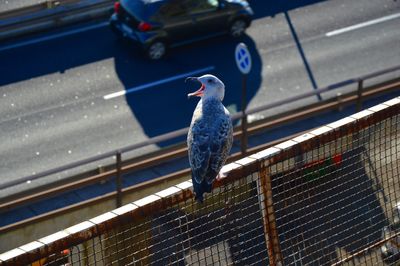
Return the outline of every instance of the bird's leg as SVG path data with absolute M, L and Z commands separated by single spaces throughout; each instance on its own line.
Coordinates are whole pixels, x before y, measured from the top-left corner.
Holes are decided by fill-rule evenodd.
M 222 172 L 222 169 L 218 174 L 216 178 L 217 182 L 218 181 L 226 177 L 227 177 L 226 173 Z

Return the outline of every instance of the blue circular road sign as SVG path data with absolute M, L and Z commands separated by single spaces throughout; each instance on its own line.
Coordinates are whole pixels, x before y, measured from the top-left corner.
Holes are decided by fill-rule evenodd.
M 250 72 L 252 63 L 250 54 L 248 50 L 246 45 L 244 43 L 240 43 L 236 46 L 235 53 L 235 58 L 237 66 L 242 74 L 247 74 Z

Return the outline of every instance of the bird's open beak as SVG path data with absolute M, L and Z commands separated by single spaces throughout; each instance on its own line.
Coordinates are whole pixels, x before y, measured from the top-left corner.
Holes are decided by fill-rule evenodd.
M 203 96 L 205 87 L 198 79 L 197 77 L 189 77 L 185 79 L 185 82 L 190 81 L 197 81 L 201 83 L 201 87 L 196 91 L 192 93 L 190 93 L 188 94 L 188 98 L 197 97 L 195 96 L 199 97 Z

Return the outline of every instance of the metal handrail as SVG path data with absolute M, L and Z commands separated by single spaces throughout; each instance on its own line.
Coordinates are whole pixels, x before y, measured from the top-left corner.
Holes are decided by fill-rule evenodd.
M 67 164 L 63 166 L 58 167 L 45 171 L 18 179 L 6 182 L 0 185 L 0 190 L 12 187 L 13 186 L 24 183 L 28 181 L 33 181 L 42 177 L 68 170 L 93 162 L 104 159 L 141 148 L 157 143 L 174 139 L 186 135 L 188 131 L 188 128 L 184 128 L 154 137 L 139 143 L 134 144 L 99 155 Z M 270 109 L 285 104 L 293 103 L 293 102 L 329 91 L 341 88 L 348 85 L 357 83 L 359 84 L 358 89 L 362 91 L 363 87 L 362 84 L 364 80 L 373 78 L 385 74 L 400 70 L 400 65 L 371 73 L 370 74 L 346 80 L 321 88 L 313 90 L 313 91 L 301 94 L 282 100 L 272 103 L 248 109 L 243 112 L 236 113 L 231 116 L 233 120 L 242 118 L 247 115 Z M 362 102 L 362 93 L 358 93 L 359 98 L 358 101 Z
M 400 65 L 378 71 L 365 75 L 359 77 L 346 80 L 327 86 L 322 88 L 318 88 L 310 92 L 305 93 L 294 96 L 275 102 L 263 105 L 246 110 L 246 114 L 251 114 L 270 109 L 277 107 L 283 104 L 286 104 L 300 100 L 313 96 L 333 90 L 341 88 L 345 86 L 353 84 L 362 82 L 369 79 L 385 74 L 399 70 L 400 70 Z M 362 91 L 362 86 L 361 89 Z
M 67 14 L 79 12 L 83 9 L 87 9 L 88 8 L 93 9 L 97 7 L 103 7 L 104 5 L 108 6 L 112 9 L 112 4 L 115 0 L 104 0 L 90 1 L 86 4 L 81 4 L 82 0 L 64 0 L 52 1 L 48 0 L 48 1 L 34 5 L 28 6 L 13 10 L 2 13 L 0 13 L 0 17 L 3 20 L 0 24 L 0 28 L 9 26 L 16 25 L 27 22 L 32 23 L 38 20 L 42 21 L 49 18 L 63 17 Z M 54 13 L 50 12 L 46 12 L 50 9 L 54 9 Z M 71 6 L 67 9 L 66 6 Z
M 182 157 L 186 155 L 187 149 L 182 144 L 168 148 L 166 152 L 159 151 L 155 152 L 155 159 L 150 155 L 146 155 L 147 159 L 143 159 L 135 158 L 135 163 L 124 166 L 118 165 L 118 160 L 115 168 L 103 173 L 81 179 L 59 186 L 26 195 L 0 205 L 0 212 L 40 200 L 46 199 L 53 196 L 78 188 L 103 181 L 111 178 L 117 176 L 116 183 L 118 183 L 118 175 L 125 174 L 157 164 L 160 161 L 170 160 Z M 176 183 L 181 181 L 183 177 L 189 178 L 191 169 L 187 168 L 176 172 L 172 173 L 149 180 L 142 183 L 118 189 L 118 184 L 116 190 L 106 194 L 52 211 L 8 225 L 0 227 L 0 234 L 21 228 L 68 213 L 97 204 L 104 201 L 114 199 L 117 207 L 121 206 L 125 195 L 131 195 L 136 192 L 153 187 L 157 187 L 167 181 Z M 328 111 L 337 110 L 349 105 L 356 103 L 359 96 L 353 92 L 318 104 L 309 105 L 289 114 L 273 118 L 270 117 L 251 123 L 247 129 L 248 135 L 253 135 L 266 129 L 274 127 Z M 368 87 L 362 95 L 363 99 L 369 98 L 398 89 L 400 86 L 400 78 L 395 78 L 385 82 Z M 253 147 L 247 148 L 247 153 L 253 154 L 297 136 L 301 135 L 306 132 L 302 132 Z M 228 162 L 234 161 L 243 157 L 242 150 L 230 155 Z M 235 138 L 241 139 L 243 134 L 239 131 L 234 133 Z
M 73 230 L 64 230 L 45 238 L 40 239 L 34 243 L 28 244 L 3 254 L 3 262 L 7 264 L 27 264 L 55 254 L 62 250 L 69 249 L 73 246 L 78 247 L 82 245 L 86 248 L 85 242 L 98 237 L 102 240 L 101 235 L 106 235 L 112 231 L 120 232 L 119 228 L 123 228 L 127 224 L 138 218 L 140 223 L 145 218 L 152 217 L 156 212 L 160 213 L 168 207 L 180 206 L 184 202 L 194 197 L 190 187 L 182 187 L 178 190 L 173 193 L 158 193 L 154 191 L 144 194 L 155 196 L 146 203 L 140 203 L 130 200 L 130 208 L 126 209 L 108 212 L 90 220 L 93 216 L 87 217 L 85 222 L 75 226 Z M 368 116 L 345 123 L 345 131 L 342 127 L 331 126 L 330 129 L 337 128 L 329 134 L 318 134 L 312 138 L 301 141 L 297 145 L 291 146 L 281 152 L 265 155 L 259 160 L 251 160 L 244 163 L 239 161 L 235 163 L 235 167 L 227 173 L 227 177 L 215 182 L 214 188 L 229 186 L 248 176 L 258 172 L 261 184 L 262 195 L 269 195 L 270 199 L 272 194 L 271 181 L 265 168 L 265 160 L 276 163 L 289 159 L 298 154 L 298 150 L 307 153 L 335 140 L 339 140 L 350 135 L 355 135 L 360 132 L 399 114 L 399 109 L 397 105 L 385 104 L 386 108 L 373 112 Z M 274 215 L 273 200 L 268 200 L 264 197 L 260 202 L 267 211 L 263 211 L 264 225 L 264 232 L 270 233 L 266 241 L 270 241 L 266 248 L 274 247 L 275 258 L 280 256 L 279 237 L 276 233 L 276 219 Z M 344 261 L 349 261 L 361 254 L 369 251 L 394 237 L 390 236 L 384 240 L 374 243 L 367 247 L 352 253 L 350 256 L 346 256 L 335 265 L 341 265 Z M 105 199 L 103 197 L 90 202 L 96 204 Z M 8 230 L 0 228 L 0 234 Z M 190 201 L 187 206 L 193 206 L 193 201 Z M 292 164 L 292 170 L 296 171 L 296 167 Z
M 84 20 L 81 18 L 77 18 L 85 14 L 90 13 L 87 18 L 93 19 L 94 16 L 99 17 L 108 15 L 112 9 L 112 4 L 115 0 L 89 0 L 84 3 L 81 3 L 82 1 L 73 0 L 63 1 L 64 5 L 59 1 L 50 1 L 50 0 L 44 3 L 15 10 L 8 12 L 12 14 L 0 14 L 0 16 L 5 17 L 0 24 L 0 40 L 5 39 L 26 33 L 42 30 L 54 26 L 58 26 L 69 23 L 76 20 Z M 56 2 L 59 3 L 51 8 L 49 3 L 52 3 Z

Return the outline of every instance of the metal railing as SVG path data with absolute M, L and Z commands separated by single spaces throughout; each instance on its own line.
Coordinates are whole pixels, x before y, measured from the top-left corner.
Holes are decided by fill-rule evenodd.
M 48 0 L 45 2 L 1 13 L 0 14 L 0 41 L 26 34 L 37 32 L 50 29 L 54 27 L 64 26 L 70 24 L 98 18 L 104 18 L 110 15 L 112 10 L 114 0 Z
M 0 185 L 0 190 L 14 186 L 29 181 L 31 182 L 43 177 L 55 174 L 94 162 L 112 157 L 116 158 L 115 166 L 110 170 L 100 174 L 83 178 L 63 185 L 56 184 L 52 188 L 26 195 L 18 195 L 18 198 L 0 204 L 0 212 L 42 199 L 48 198 L 55 195 L 91 184 L 94 184 L 115 177 L 116 186 L 117 190 L 108 194 L 71 206 L 72 209 L 87 204 L 92 204 L 97 200 L 102 200 L 111 198 L 115 198 L 117 207 L 121 206 L 123 194 L 139 189 L 144 186 L 151 186 L 161 183 L 167 179 L 180 176 L 189 176 L 189 169 L 187 169 L 140 184 L 125 188 L 121 186 L 123 174 L 154 165 L 160 162 L 186 156 L 187 152 L 185 145 L 179 145 L 169 150 L 168 154 L 163 154 L 162 150 L 156 154 L 155 158 L 149 159 L 142 162 L 137 162 L 128 165 L 124 165 L 121 159 L 122 154 L 150 145 L 169 140 L 186 135 L 188 128 L 178 130 L 149 139 L 145 141 L 127 146 L 119 149 L 68 164 L 36 174 L 27 176 L 19 179 L 6 182 Z M 247 132 L 243 135 L 250 136 L 266 129 L 314 115 L 329 110 L 337 109 L 341 107 L 355 102 L 360 111 L 364 99 L 380 93 L 389 91 L 400 87 L 400 81 L 397 79 L 393 82 L 365 89 L 363 86 L 365 80 L 373 78 L 400 70 L 400 65 L 363 76 L 347 80 L 322 88 L 298 95 L 290 97 L 284 100 L 249 109 L 232 115 L 232 119 L 236 120 L 258 112 L 267 110 L 279 106 L 297 101 L 323 93 L 336 90 L 348 85 L 357 84 L 357 92 L 345 96 L 341 96 L 340 99 L 331 99 L 324 103 L 306 107 L 304 110 L 295 112 L 289 115 L 272 120 L 267 118 L 266 120 L 250 123 L 244 130 Z M 231 155 L 230 161 L 243 157 L 243 153 L 236 153 Z M 235 138 L 240 139 L 243 134 L 238 127 L 235 132 Z M 263 149 L 266 145 L 250 149 L 253 152 Z M 12 226 L 5 226 L 0 228 L 0 233 L 4 230 L 8 231 Z M 242 152 L 248 152 L 250 148 L 246 146 L 241 148 Z M 66 211 L 67 207 L 61 211 Z M 52 213 L 54 216 L 57 212 Z
M 204 203 L 194 201 L 191 181 L 182 182 L 100 215 L 4 253 L 0 255 L 0 265 L 175 265 L 380 265 L 399 262 L 399 233 L 397 229 L 399 216 L 398 209 L 400 193 L 399 151 L 400 143 L 400 96 L 370 108 L 326 125 L 225 166 L 227 176 L 214 182 L 212 191 L 206 195 Z M 392 250 L 386 253 L 382 247 Z

